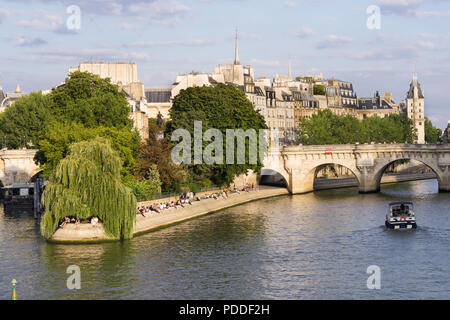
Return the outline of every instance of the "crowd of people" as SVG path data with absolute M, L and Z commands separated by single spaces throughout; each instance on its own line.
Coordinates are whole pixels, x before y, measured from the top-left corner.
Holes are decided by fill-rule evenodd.
M 176 201 L 170 201 L 155 203 L 151 205 L 138 207 L 137 213 L 145 217 L 149 216 L 152 212 L 159 213 L 165 210 L 183 208 L 188 205 L 192 205 L 194 202 L 198 202 L 203 200 L 212 199 L 216 200 L 228 198 L 230 194 L 235 193 L 239 194 L 242 192 L 249 192 L 255 189 L 254 183 L 250 185 L 246 185 L 241 189 L 239 189 L 234 185 L 220 191 L 211 193 L 205 193 L 201 198 L 194 192 L 187 192 L 181 193 Z M 87 224 L 98 225 L 100 222 L 99 218 L 95 216 L 87 219 L 82 219 L 75 217 L 66 216 L 60 222 L 59 227 L 62 228 L 68 224 L 73 224 L 77 225 L 82 224 Z
M 183 208 L 187 205 L 191 205 L 195 202 L 198 202 L 203 200 L 212 199 L 218 200 L 221 199 L 227 199 L 231 193 L 235 193 L 239 194 L 242 192 L 250 192 L 251 190 L 255 190 L 255 184 L 245 186 L 240 190 L 235 186 L 227 188 L 217 192 L 211 193 L 210 194 L 206 193 L 201 197 L 197 196 L 196 192 L 187 192 L 181 193 L 176 201 L 170 201 L 156 203 L 146 206 L 141 206 L 137 208 L 137 213 L 145 217 L 146 217 L 152 213 L 160 213 L 165 210 Z
M 77 217 L 71 217 L 65 216 L 60 223 L 59 227 L 62 228 L 67 224 L 73 224 L 77 225 L 82 224 L 89 224 L 96 225 L 100 223 L 100 222 L 99 218 L 95 216 L 88 219 L 80 219 Z

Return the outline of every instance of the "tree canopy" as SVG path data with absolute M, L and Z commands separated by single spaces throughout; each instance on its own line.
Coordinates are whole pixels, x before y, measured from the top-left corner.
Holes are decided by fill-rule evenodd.
M 2 144 L 11 149 L 26 147 L 31 148 L 39 148 L 40 139 L 48 129 L 51 121 L 68 124 L 74 122 L 81 124 L 88 128 L 102 127 L 127 128 L 131 130 L 132 122 L 129 118 L 129 108 L 125 94 L 119 91 L 118 86 L 111 83 L 109 79 L 103 79 L 96 75 L 86 72 L 73 72 L 65 84 L 53 89 L 51 93 L 44 95 L 40 92 L 33 92 L 20 98 L 10 106 L 0 118 L 0 133 Z
M 432 123 L 429 119 L 425 117 L 425 141 L 429 143 L 436 143 L 438 142 L 440 138 L 442 133 L 441 129 L 434 127 Z
M 220 85 L 208 87 L 207 86 L 190 88 L 183 90 L 174 98 L 173 105 L 170 111 L 170 116 L 172 120 L 167 124 L 166 133 L 170 136 L 177 129 L 186 129 L 194 138 L 194 121 L 201 121 L 203 133 L 211 128 L 218 129 L 223 134 L 223 153 L 225 157 L 226 143 L 226 129 L 241 129 L 245 131 L 249 129 L 255 129 L 258 135 L 260 129 L 267 129 L 264 117 L 257 111 L 255 111 L 252 104 L 238 87 L 230 85 Z M 250 168 L 256 172 L 261 169 L 262 164 L 258 159 L 258 164 L 250 164 L 248 160 L 249 148 L 248 140 L 245 148 L 246 158 L 245 164 L 227 164 L 224 158 L 223 164 L 192 164 L 187 166 L 191 177 L 197 180 L 201 180 L 205 178 L 209 179 L 218 185 L 231 183 L 236 175 L 246 173 Z M 207 146 L 209 143 L 204 140 L 203 147 Z M 194 141 L 192 137 L 192 146 Z
M 413 122 L 405 114 L 397 115 L 390 115 L 384 118 L 376 117 L 369 117 L 360 121 L 356 118 L 350 115 L 340 116 L 333 113 L 329 110 L 321 110 L 316 114 L 312 115 L 311 118 L 302 118 L 299 123 L 300 143 L 307 145 L 313 145 L 359 143 L 383 142 L 390 143 L 402 143 L 407 142 L 412 143 L 415 139 L 416 134 L 413 126 Z
M 39 143 L 39 136 L 46 123 L 52 119 L 53 115 L 49 107 L 51 103 L 51 97 L 48 95 L 43 95 L 42 92 L 33 92 L 28 95 L 23 96 L 16 101 L 0 115 L 0 137 L 2 145 L 10 149 L 16 149 L 26 147 L 36 147 Z
M 174 163 L 171 158 L 171 153 L 173 146 L 167 135 L 164 135 L 165 126 L 159 127 L 154 119 L 149 119 L 149 137 L 145 142 L 141 143 L 139 151 L 139 158 L 134 169 L 134 175 L 145 179 L 148 175 L 148 173 L 155 165 L 158 171 L 162 189 L 164 191 L 173 191 L 179 189 L 178 186 L 185 182 L 187 175 L 186 170 L 180 165 Z
M 326 95 L 326 90 L 324 85 L 314 85 L 313 88 L 313 94 L 316 95 Z
M 118 90 L 118 86 L 111 83 L 109 78 L 104 79 L 88 72 L 81 72 L 77 71 L 70 74 L 69 79 L 65 84 L 53 89 L 51 93 L 52 104 L 50 106 L 53 113 L 58 120 L 63 121 L 78 122 L 89 128 L 101 126 L 110 127 L 122 128 L 127 126 L 131 127 L 132 123 L 128 116 L 130 111 L 125 93 Z
M 122 178 L 130 173 L 134 165 L 137 158 L 140 139 L 139 135 L 136 131 L 125 128 L 105 127 L 101 126 L 94 128 L 87 128 L 78 123 L 60 123 L 53 121 L 48 124 L 46 131 L 41 132 L 40 138 L 40 146 L 35 158 L 41 165 L 41 167 L 44 171 L 44 176 L 49 176 L 53 171 L 61 160 L 67 156 L 70 150 L 70 145 L 74 143 L 99 137 L 104 137 L 110 140 L 113 149 L 118 152 L 121 159 L 122 171 Z
M 58 226 L 60 220 L 67 216 L 85 219 L 96 216 L 102 221 L 107 235 L 115 239 L 128 239 L 132 238 L 136 215 L 136 199 L 131 190 L 120 182 L 121 162 L 119 154 L 113 150 L 109 141 L 104 138 L 98 137 L 92 140 L 75 143 L 70 148 L 68 156 L 59 162 L 56 169 L 47 182 L 45 190 L 42 197 L 42 201 L 45 211 L 41 221 L 41 234 L 47 239 L 51 238 Z

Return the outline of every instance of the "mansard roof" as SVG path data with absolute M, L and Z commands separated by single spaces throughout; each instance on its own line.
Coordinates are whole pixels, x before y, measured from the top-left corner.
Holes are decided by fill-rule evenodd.
M 256 95 L 257 94 L 259 96 L 265 96 L 265 95 L 261 88 L 257 86 L 255 86 L 254 90 Z
M 424 97 L 423 91 L 422 90 L 420 84 L 417 79 L 417 76 L 414 76 L 412 81 L 410 85 L 410 88 L 407 94 L 407 98 L 410 99 L 414 98 L 414 89 L 417 88 L 418 90 L 418 97 L 423 99 Z
M 170 102 L 171 96 L 171 88 L 146 88 L 145 91 L 145 96 L 148 103 L 165 103 Z
M 293 93 L 294 100 L 303 101 L 318 101 L 315 97 L 307 92 L 306 92 L 295 90 L 296 91 L 292 91 L 292 95 Z
M 383 99 L 380 99 L 376 97 L 372 98 L 360 98 L 359 101 L 358 109 L 370 109 L 368 110 L 374 109 L 372 110 L 381 109 L 394 109 Z M 380 100 L 381 100 L 381 104 L 380 105 Z

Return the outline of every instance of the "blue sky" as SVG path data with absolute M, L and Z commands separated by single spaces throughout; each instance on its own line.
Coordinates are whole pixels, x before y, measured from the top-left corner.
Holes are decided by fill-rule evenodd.
M 444 128 L 450 118 L 449 86 L 450 60 L 450 0 L 291 0 L 287 1 L 251 0 L 142 0 L 135 1 L 117 0 L 0 0 L 0 73 L 5 91 L 12 92 L 19 81 L 24 92 L 50 88 L 64 80 L 69 66 L 76 66 L 82 61 L 132 61 L 137 63 L 140 80 L 147 86 L 170 86 L 177 74 L 193 71 L 212 72 L 215 65 L 233 62 L 235 29 L 240 30 L 240 63 L 253 65 L 256 76 L 272 77 L 277 74 L 287 74 L 288 62 L 292 61 L 294 75 L 316 74 L 321 72 L 326 76 L 353 82 L 358 96 L 372 96 L 377 89 L 381 92 L 392 91 L 396 102 L 404 99 L 414 71 L 417 72 L 426 96 L 426 115 L 437 125 Z M 81 28 L 75 31 L 67 29 L 66 24 L 69 15 L 66 11 L 69 5 L 78 5 L 81 11 Z M 366 22 L 370 15 L 366 11 L 371 4 L 381 7 L 381 30 L 369 30 Z

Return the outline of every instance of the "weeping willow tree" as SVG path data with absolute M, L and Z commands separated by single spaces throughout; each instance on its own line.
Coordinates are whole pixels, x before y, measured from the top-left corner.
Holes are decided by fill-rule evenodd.
M 134 225 L 136 217 L 136 199 L 131 190 L 121 183 L 120 176 L 122 164 L 120 156 L 112 148 L 108 139 L 98 137 L 92 140 L 80 142 L 72 145 L 67 157 L 60 161 L 55 171 L 49 179 L 42 197 L 42 201 L 45 211 L 41 221 L 41 233 L 46 239 L 50 238 L 56 230 L 60 220 L 67 216 L 83 219 L 96 216 L 102 221 L 107 235 L 115 239 L 132 239 Z

